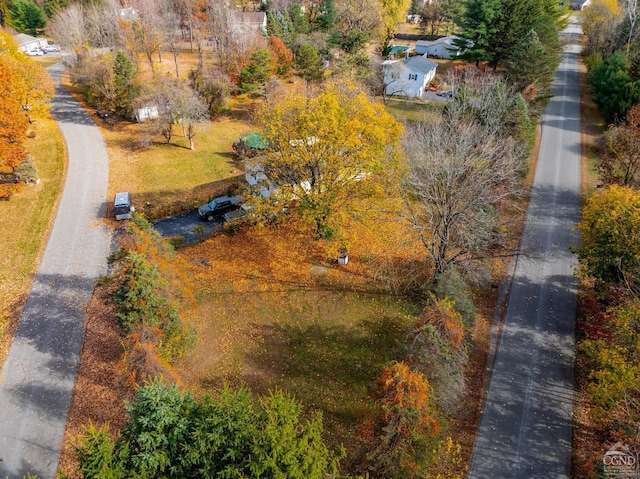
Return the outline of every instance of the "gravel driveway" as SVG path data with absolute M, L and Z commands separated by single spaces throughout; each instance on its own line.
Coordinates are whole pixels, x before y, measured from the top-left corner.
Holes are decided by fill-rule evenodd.
M 110 233 L 102 221 L 107 203 L 108 157 L 103 137 L 93 121 L 74 99 L 58 83 L 52 110 L 66 141 L 69 159 L 66 181 L 53 227 L 0 378 L 0 478 L 20 479 L 29 473 L 41 479 L 53 479 L 56 472 L 84 334 L 85 320 L 83 309 L 90 298 L 96 280 L 107 271 L 106 259 L 110 246 Z M 49 72 L 57 82 L 63 69 L 60 63 L 49 68 Z

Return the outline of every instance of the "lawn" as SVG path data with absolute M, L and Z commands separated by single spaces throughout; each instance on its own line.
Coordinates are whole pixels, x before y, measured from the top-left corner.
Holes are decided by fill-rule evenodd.
M 221 119 L 200 127 L 195 140 L 195 150 L 189 150 L 187 139 L 182 136 L 181 128 L 175 127 L 175 136 L 169 145 L 156 136 L 149 146 L 140 146 L 137 142 L 147 125 L 120 122 L 111 128 L 102 128 L 110 155 L 109 195 L 113 196 L 117 191 L 129 191 L 132 195 L 133 204 L 150 218 L 166 216 L 193 208 L 225 190 L 235 177 L 238 185 L 245 179 L 241 167 L 236 163 L 232 148 L 233 142 L 253 129 L 245 120 Z
M 3 361 L 9 344 L 11 325 L 16 323 L 28 292 L 42 252 L 46 243 L 55 212 L 55 206 L 62 189 L 66 159 L 64 142 L 55 122 L 50 119 L 40 119 L 34 124 L 31 137 L 27 139 L 26 147 L 33 155 L 41 182 L 36 185 L 28 185 L 8 201 L 2 201 L 0 208 L 0 223 L 11 226 L 0 229 L 0 242 L 3 252 L 0 256 L 0 335 L 2 339 L 0 346 L 0 365 Z
M 410 121 L 415 122 L 428 121 L 434 121 L 440 118 L 443 104 L 427 103 L 401 99 L 389 98 L 385 105 L 386 110 L 398 121 Z
M 306 410 L 322 411 L 325 422 L 325 436 L 334 448 L 343 443 L 349 452 L 354 453 L 357 423 L 362 420 L 369 405 L 368 394 L 384 366 L 400 356 L 400 345 L 408 330 L 417 320 L 418 307 L 410 300 L 390 294 L 374 281 L 372 264 L 368 259 L 383 249 L 394 250 L 364 236 L 361 229 L 358 243 L 351 242 L 353 252 L 347 265 L 341 267 L 327 259 L 336 245 L 315 241 L 285 225 L 284 229 L 256 228 L 210 238 L 199 245 L 182 249 L 181 253 L 194 267 L 194 278 L 201 301 L 194 315 L 198 336 L 198 346 L 193 356 L 181 362 L 177 369 L 186 386 L 196 391 L 209 391 L 225 384 L 247 384 L 255 393 L 265 393 L 276 388 L 289 392 L 302 402 Z

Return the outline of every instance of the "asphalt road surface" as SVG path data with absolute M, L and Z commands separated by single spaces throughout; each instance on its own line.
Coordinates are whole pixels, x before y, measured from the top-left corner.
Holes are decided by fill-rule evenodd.
M 200 217 L 196 209 L 189 212 L 159 220 L 153 223 L 153 227 L 163 236 L 167 238 L 182 236 L 185 243 L 193 243 L 211 236 L 215 233 L 223 230 L 223 218 L 222 216 L 211 221 L 203 221 Z
M 576 259 L 569 251 L 569 246 L 578 244 L 579 238 L 573 229 L 579 219 L 580 191 L 580 130 L 578 64 L 578 37 L 581 31 L 575 20 L 564 33 L 566 45 L 562 63 L 556 72 L 552 88 L 554 96 L 543 113 L 541 142 L 531 199 L 522 242 L 523 255 L 517 261 L 501 335 L 499 339 L 490 383 L 477 436 L 468 477 L 481 479 L 526 478 L 570 478 L 573 399 L 574 338 L 577 280 L 574 274 Z
M 69 156 L 66 182 L 49 239 L 0 378 L 0 478 L 21 479 L 29 473 L 41 479 L 53 479 L 56 472 L 84 334 L 85 320 L 83 309 L 90 298 L 96 279 L 107 272 L 106 260 L 110 246 L 109 230 L 99 222 L 104 216 L 107 198 L 108 164 L 107 150 L 102 136 L 92 120 L 62 86 L 58 85 L 52 108 L 53 117 L 58 121 L 66 142 Z M 59 79 L 62 68 L 59 63 L 48 70 L 55 79 Z

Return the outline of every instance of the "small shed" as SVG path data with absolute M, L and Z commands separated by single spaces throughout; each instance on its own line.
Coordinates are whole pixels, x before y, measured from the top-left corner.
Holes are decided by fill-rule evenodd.
M 140 123 L 153 119 L 157 119 L 159 115 L 158 108 L 155 106 L 148 106 L 137 109 L 135 116 L 136 121 Z

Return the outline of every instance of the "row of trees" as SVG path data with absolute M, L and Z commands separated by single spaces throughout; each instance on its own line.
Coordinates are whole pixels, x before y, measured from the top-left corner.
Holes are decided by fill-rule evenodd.
M 246 389 L 233 390 L 226 388 L 218 392 L 214 398 L 207 397 L 197 400 L 190 394 L 156 381 L 137 390 L 136 398 L 128 408 L 128 423 L 113 442 L 106 428 L 88 427 L 77 454 L 84 479 L 123 478 L 159 478 L 234 477 L 308 479 L 336 478 L 338 463 L 344 453 L 330 451 L 321 438 L 323 427 L 321 414 L 316 414 L 304 421 L 301 404 L 280 391 L 254 399 Z
M 640 350 L 637 339 L 640 328 L 640 305 L 638 301 L 640 264 L 640 230 L 637 225 L 640 209 L 640 178 L 638 169 L 640 158 L 640 77 L 638 70 L 640 36 L 637 31 L 638 4 L 633 0 L 621 3 L 621 12 L 617 3 L 597 0 L 584 12 L 583 27 L 587 37 L 585 51 L 594 98 L 610 127 L 596 140 L 597 167 L 602 188 L 587 199 L 578 228 L 581 234 L 581 247 L 577 249 L 580 265 L 580 272 L 586 286 L 582 301 L 582 313 L 578 319 L 578 335 L 579 367 L 584 379 L 583 391 L 592 407 L 590 412 L 602 442 L 622 443 L 636 459 L 640 459 L 640 435 L 637 430 L 640 419 Z M 586 474 L 591 474 L 603 465 L 595 462 L 584 465 Z M 601 451 L 594 451 L 594 457 L 600 456 Z
M 621 442 L 637 460 L 640 456 L 640 435 L 638 429 L 640 417 L 640 344 L 637 339 L 640 328 L 640 303 L 638 299 L 640 271 L 640 230 L 638 223 L 640 212 L 640 194 L 637 190 L 617 185 L 612 185 L 591 196 L 583 208 L 581 221 L 578 226 L 583 244 L 578 250 L 581 274 L 592 287 L 587 289 L 582 300 L 582 317 L 578 318 L 580 368 L 585 381 L 583 389 L 591 406 L 590 413 L 602 442 Z M 600 457 L 599 451 L 593 451 L 593 457 Z M 598 465 L 591 464 L 589 473 Z
M 623 122 L 631 107 L 640 102 L 640 36 L 637 21 L 640 9 L 636 0 L 622 2 L 620 11 L 617 3 L 603 0 L 595 0 L 584 13 L 583 29 L 587 39 L 584 51 L 588 68 L 593 97 L 608 124 L 618 124 Z
M 545 0 L 526 1 L 522 0 L 469 0 L 460 16 L 456 18 L 456 23 L 460 30 L 454 43 L 464 51 L 460 57 L 477 65 L 486 62 L 495 70 L 501 65 L 506 69 L 506 75 L 520 91 L 528 87 L 537 90 L 531 97 L 547 94 L 554 71 L 558 64 L 560 51 L 559 32 L 566 25 L 568 4 L 561 8 L 557 1 Z
M 33 159 L 24 146 L 32 119 L 47 113 L 49 100 L 53 97 L 53 84 L 46 71 L 22 53 L 18 52 L 17 46 L 12 37 L 5 32 L 0 32 L 0 85 L 2 101 L 0 105 L 0 198 L 7 199 L 29 181 L 35 181 L 37 174 Z

